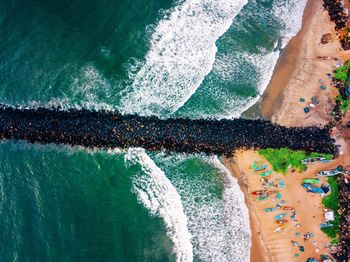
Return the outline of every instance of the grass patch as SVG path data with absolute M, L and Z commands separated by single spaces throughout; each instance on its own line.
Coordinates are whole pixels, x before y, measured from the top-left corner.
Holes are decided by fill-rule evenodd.
M 333 245 L 335 245 L 339 244 L 339 239 L 337 238 L 333 238 L 335 239 L 332 239 L 330 243 Z
M 336 69 L 335 71 L 334 78 L 335 78 L 345 83 L 347 82 L 348 78 L 348 71 L 350 68 L 350 60 L 346 62 L 343 66 Z
M 333 238 L 332 242 L 339 240 L 337 239 L 339 232 L 340 228 L 339 227 L 340 221 L 340 217 L 338 213 L 339 205 L 339 199 L 340 195 L 339 184 L 337 180 L 337 177 L 328 177 L 328 182 L 331 188 L 331 193 L 327 196 L 323 198 L 322 202 L 326 208 L 331 209 L 334 211 L 334 221 L 332 222 L 334 225 L 333 227 L 325 228 L 320 229 L 325 233 L 331 238 Z
M 345 113 L 348 109 L 350 105 L 350 99 L 344 99 L 340 94 L 337 98 L 339 99 L 341 104 L 340 105 L 340 109 L 343 114 L 345 114 Z
M 334 157 L 330 154 L 312 153 L 307 153 L 304 151 L 294 151 L 286 148 L 276 149 L 269 148 L 267 149 L 261 149 L 257 152 L 262 156 L 271 164 L 274 171 L 286 174 L 289 167 L 294 168 L 298 171 L 303 171 L 307 169 L 307 166 L 301 163 L 301 159 L 302 160 L 309 157 L 324 157 L 327 159 L 331 159 Z

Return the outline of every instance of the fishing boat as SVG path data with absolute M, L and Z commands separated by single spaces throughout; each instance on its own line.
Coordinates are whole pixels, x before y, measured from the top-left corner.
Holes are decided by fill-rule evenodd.
M 269 196 L 260 196 L 256 199 L 259 201 L 263 201 L 270 198 L 267 197 Z
M 280 219 L 281 220 L 276 220 L 275 223 L 280 224 L 285 224 L 289 221 L 288 220 Z
M 260 174 L 259 176 L 262 177 L 268 176 L 272 174 L 272 170 L 268 170 L 270 171 L 266 171 Z
M 320 183 L 320 179 L 316 178 L 305 178 L 307 179 L 303 179 L 302 182 L 305 183 L 312 184 L 316 184 Z
M 264 212 L 268 213 L 266 212 L 272 212 L 276 210 L 277 209 L 272 207 L 270 208 L 266 208 L 265 207 Z
M 267 165 L 263 165 L 259 166 L 254 169 L 255 171 L 259 171 L 263 170 L 267 168 Z
M 343 167 L 342 166 L 338 166 L 336 169 L 330 170 L 326 170 L 318 172 L 317 175 L 320 176 L 324 177 L 335 176 L 343 173 L 344 171 Z
M 272 232 L 280 232 L 284 229 L 285 225 L 282 225 L 278 227 Z
M 286 211 L 290 211 L 295 210 L 293 207 L 287 206 L 282 206 L 281 209 Z
M 322 157 L 309 157 L 311 158 L 307 158 L 301 161 L 301 163 L 306 165 L 312 163 L 320 162 L 326 160 L 326 158 Z
M 287 213 L 282 213 L 280 214 L 279 214 L 274 217 L 276 219 L 274 220 L 279 220 L 287 215 L 285 214 Z
M 277 190 L 269 190 L 271 191 L 267 191 L 266 193 L 268 196 L 279 193 L 279 191 Z
M 262 195 L 266 193 L 268 191 L 266 190 L 259 190 L 251 192 L 252 195 Z
M 321 223 L 320 226 L 320 228 L 323 228 L 331 227 L 335 226 L 331 223 L 324 222 L 326 223 Z
M 322 189 L 311 184 L 306 183 L 302 183 L 302 185 L 307 191 L 308 192 L 321 194 L 325 194 L 325 193 Z
M 263 162 L 261 161 L 254 161 L 252 165 L 250 167 L 251 169 L 255 169 L 263 164 Z

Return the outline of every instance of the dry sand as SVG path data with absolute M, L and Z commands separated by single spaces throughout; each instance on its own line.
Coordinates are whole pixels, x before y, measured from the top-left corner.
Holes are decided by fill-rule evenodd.
M 322 4 L 322 0 L 314 0 L 309 2 L 304 14 L 303 28 L 296 37 L 291 40 L 281 58 L 263 98 L 261 109 L 262 116 L 265 118 L 286 126 L 326 125 L 329 121 L 329 114 L 332 110 L 334 105 L 332 98 L 337 94 L 336 90 L 330 86 L 331 82 L 327 75 L 333 71 L 338 62 L 333 60 L 325 60 L 317 59 L 317 56 L 322 56 L 337 57 L 344 60 L 350 57 L 349 52 L 341 51 L 339 41 L 334 30 L 334 24 L 330 22 L 327 12 L 323 10 Z M 331 33 L 333 39 L 327 44 L 320 44 L 320 38 L 326 33 Z M 321 102 L 314 108 L 310 107 L 312 96 L 316 96 Z M 303 110 L 307 106 L 311 108 L 311 114 L 305 114 Z M 327 86 L 326 91 L 320 88 L 321 84 Z M 300 102 L 299 98 L 304 98 L 306 102 Z
M 279 190 L 282 196 L 281 200 L 272 196 L 270 200 L 258 201 L 256 197 L 249 193 L 263 188 L 258 174 L 262 172 L 256 172 L 249 167 L 255 161 L 262 161 L 268 165 L 268 169 L 272 169 L 267 161 L 260 156 L 254 151 L 242 151 L 237 153 L 236 161 L 226 160 L 225 164 L 233 170 L 240 170 L 240 172 L 233 172 L 240 182 L 240 186 L 245 193 L 247 203 L 254 226 L 253 225 L 252 231 L 255 237 L 254 245 L 251 250 L 251 261 L 305 261 L 309 257 L 317 257 L 317 255 L 327 253 L 327 247 L 329 244 L 329 238 L 319 230 L 319 225 L 323 220 L 323 209 L 320 204 L 322 198 L 320 195 L 307 193 L 305 189 L 301 187 L 301 182 L 303 178 L 314 177 L 315 173 L 325 168 L 330 168 L 337 163 L 310 166 L 307 171 L 300 173 L 290 171 L 285 175 L 274 172 L 271 176 L 273 180 L 283 179 L 286 188 L 266 187 L 270 190 Z M 283 199 L 286 205 L 295 208 L 297 221 L 293 221 L 290 217 L 292 211 L 285 211 L 279 210 L 269 213 L 264 213 L 264 208 L 275 207 Z M 274 216 L 282 213 L 286 213 L 286 226 L 281 233 L 273 232 L 278 226 L 274 220 Z M 292 239 L 305 247 L 305 252 L 300 252 L 298 248 L 291 244 Z M 304 243 L 302 235 L 308 232 L 312 232 L 314 237 Z M 296 232 L 300 232 L 301 236 L 295 236 Z M 311 241 L 316 240 L 315 246 Z M 293 256 L 298 253 L 297 259 Z M 299 223 L 300 227 L 296 227 Z
M 285 126 L 295 126 L 326 125 L 330 120 L 329 115 L 334 105 L 334 98 L 337 93 L 326 74 L 332 72 L 338 62 L 332 59 L 328 60 L 317 59 L 317 56 L 337 57 L 344 61 L 350 58 L 350 52 L 340 51 L 340 44 L 334 29 L 334 24 L 329 21 L 329 16 L 322 6 L 322 0 L 310 0 L 304 12 L 302 29 L 289 43 L 282 54 L 275 69 L 273 76 L 263 98 L 261 105 L 261 113 L 264 118 Z M 272 200 L 268 200 L 261 202 L 256 201 L 249 192 L 262 189 L 258 176 L 248 167 L 256 160 L 261 160 L 268 163 L 254 151 L 242 151 L 237 153 L 234 159 L 223 159 L 225 164 L 237 178 L 241 188 L 245 195 L 245 200 L 249 209 L 252 234 L 252 244 L 250 261 L 306 261 L 306 257 L 319 257 L 319 254 L 329 252 L 325 247 L 329 245 L 329 238 L 320 231 L 319 224 L 323 222 L 323 209 L 320 196 L 307 193 L 301 186 L 302 179 L 308 177 L 314 177 L 317 172 L 323 169 L 333 168 L 340 164 L 350 167 L 350 152 L 348 145 L 350 141 L 350 133 L 340 131 L 337 143 L 341 145 L 344 153 L 341 157 L 329 164 L 313 164 L 304 173 L 290 172 L 284 176 L 274 173 L 273 178 L 282 178 L 286 184 L 286 188 L 280 189 L 282 196 L 287 205 L 296 208 L 298 222 L 289 220 L 282 234 L 273 232 L 278 225 L 274 223 L 273 216 L 281 212 L 264 213 L 263 208 L 272 207 L 277 203 Z M 304 243 L 302 237 L 295 237 L 296 232 L 304 233 L 311 232 L 315 235 L 311 240 L 316 240 L 316 246 L 309 241 Z M 320 44 L 320 38 L 326 33 L 331 33 L 333 39 L 327 44 Z M 305 247 L 305 252 L 301 252 L 291 244 L 291 240 L 297 241 Z M 315 108 L 311 105 L 311 96 L 317 96 L 319 103 Z M 303 113 L 306 106 L 311 108 L 311 112 L 307 114 Z M 320 85 L 327 85 L 327 90 L 321 90 Z M 299 98 L 305 98 L 306 102 L 300 102 Z M 294 226 L 300 224 L 300 229 Z M 293 257 L 297 253 L 299 257 Z

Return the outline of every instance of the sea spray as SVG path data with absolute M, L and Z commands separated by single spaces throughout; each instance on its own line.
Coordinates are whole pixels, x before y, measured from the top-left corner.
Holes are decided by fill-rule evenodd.
M 215 158 L 205 158 L 198 156 L 189 157 L 181 154 L 171 155 L 160 153 L 153 158 L 159 167 L 166 172 L 167 176 L 181 197 L 185 213 L 188 218 L 188 228 L 192 236 L 192 240 L 194 257 L 194 261 L 225 261 L 236 262 L 249 261 L 250 237 L 249 221 L 247 208 L 245 206 L 243 195 L 234 179 L 220 162 Z
M 191 262 L 193 258 L 192 250 L 191 237 L 187 227 L 187 218 L 184 213 L 181 198 L 171 183 L 167 178 L 164 173 L 146 153 L 143 149 L 137 148 L 129 149 L 125 157 L 126 164 L 140 164 L 144 174 L 139 174 L 133 178 L 133 190 L 136 194 L 139 200 L 149 211 L 153 215 L 158 215 L 163 218 L 167 229 L 167 233 L 174 245 L 174 251 L 176 255 L 176 261 L 181 262 Z
M 268 85 L 271 78 L 281 50 L 288 42 L 300 30 L 302 16 L 306 1 L 305 0 L 295 1 L 289 1 L 281 0 L 279 1 L 269 1 L 263 2 L 259 1 L 250 1 L 235 18 L 234 22 L 230 28 L 216 43 L 219 47 L 212 70 L 207 76 L 196 92 L 180 110 L 176 115 L 187 116 L 193 118 L 209 117 L 212 118 L 234 118 L 238 117 L 246 110 L 258 101 Z
M 297 0 L 295 1 L 283 0 L 281 1 L 275 1 L 273 5 L 273 14 L 279 18 L 282 23 L 281 42 L 281 47 L 284 48 L 288 44 L 289 40 L 299 32 L 302 26 L 302 18 L 303 14 L 307 1 L 308 0 Z
M 271 51 L 261 49 L 259 53 L 253 54 L 255 53 L 242 52 L 238 54 L 228 54 L 218 55 L 215 61 L 211 75 L 207 77 L 208 90 L 202 93 L 202 100 L 214 99 L 220 102 L 220 112 L 204 112 L 199 108 L 192 108 L 184 113 L 187 117 L 196 118 L 204 118 L 227 119 L 238 118 L 246 110 L 256 103 L 265 90 L 272 76 L 274 68 L 279 56 L 279 50 Z M 229 83 L 234 81 L 234 84 L 239 85 L 246 85 L 248 86 L 254 83 L 255 89 L 249 97 L 241 97 L 237 95 L 232 95 L 232 91 L 220 87 L 217 83 L 218 79 L 223 82 Z M 240 64 L 250 65 L 255 70 L 255 74 L 250 74 L 240 68 Z
M 211 0 L 187 0 L 180 3 L 169 11 L 169 15 L 159 21 L 150 40 L 150 49 L 146 55 L 145 60 L 141 62 L 140 69 L 135 73 L 131 72 L 130 76 L 133 82 L 122 101 L 120 110 L 125 112 L 146 115 L 166 116 L 179 109 L 188 100 L 201 84 L 205 76 L 211 71 L 217 49 L 215 43 L 218 38 L 227 31 L 236 16 L 248 0 L 221 0 L 217 1 Z

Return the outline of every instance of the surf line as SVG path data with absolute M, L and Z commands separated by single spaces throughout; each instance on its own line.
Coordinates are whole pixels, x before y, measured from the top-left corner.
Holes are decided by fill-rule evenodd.
M 176 111 L 183 106 L 188 99 L 193 95 L 213 66 L 217 49 L 215 42 L 228 30 L 236 16 L 247 3 L 247 0 L 186 0 L 169 10 L 164 18 L 158 22 L 153 33 L 150 38 L 150 48 L 145 57 L 144 61 L 137 63 L 136 74 L 130 69 L 129 76 L 132 82 L 121 102 L 120 111 L 127 113 L 134 113 L 142 115 L 151 115 L 166 116 Z
M 144 174 L 133 178 L 133 187 L 132 191 L 137 195 L 138 199 L 148 210 L 153 215 L 158 215 L 163 218 L 167 230 L 167 234 L 173 243 L 174 245 L 173 249 L 176 256 L 176 262 L 192 262 L 193 258 L 193 254 L 191 240 L 191 235 L 187 227 L 188 222 L 185 214 L 180 196 L 165 174 L 146 153 L 144 149 L 140 148 L 133 148 L 128 150 L 127 154 L 125 156 L 126 165 L 131 164 L 140 164 Z

